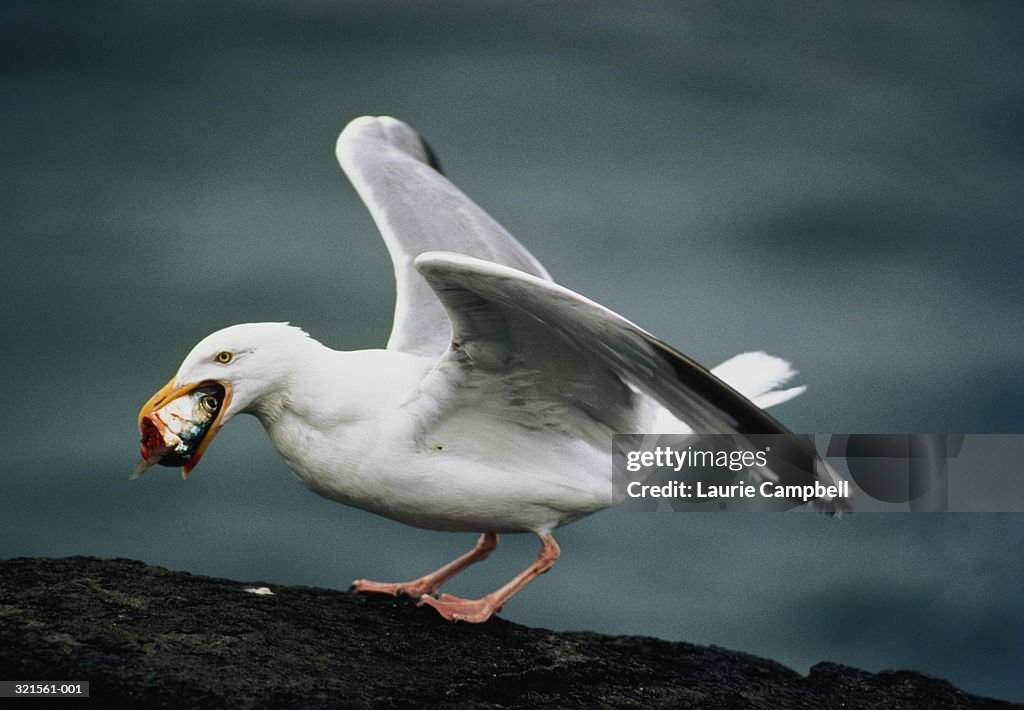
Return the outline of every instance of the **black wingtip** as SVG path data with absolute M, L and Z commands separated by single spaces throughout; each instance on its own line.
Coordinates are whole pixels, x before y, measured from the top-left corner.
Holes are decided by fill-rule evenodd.
M 445 174 L 440 164 L 438 157 L 426 139 L 421 136 L 419 138 L 427 158 L 427 164 L 439 173 L 443 175 Z

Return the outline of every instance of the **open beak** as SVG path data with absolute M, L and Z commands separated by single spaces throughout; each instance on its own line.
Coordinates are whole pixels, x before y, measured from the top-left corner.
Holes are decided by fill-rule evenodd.
M 144 405 L 140 411 L 138 418 L 138 424 L 141 432 L 145 417 L 158 411 L 180 397 L 186 396 L 198 388 L 211 384 L 205 381 L 179 388 L 175 386 L 174 378 L 152 396 Z M 206 449 L 222 426 L 224 414 L 232 400 L 232 389 L 230 385 L 219 381 L 215 383 L 224 388 L 224 397 L 212 423 L 206 431 L 188 462 L 181 470 L 185 479 L 198 463 Z

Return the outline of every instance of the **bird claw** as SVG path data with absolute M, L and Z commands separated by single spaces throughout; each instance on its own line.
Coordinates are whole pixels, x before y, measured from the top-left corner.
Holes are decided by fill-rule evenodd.
M 425 594 L 420 599 L 416 606 L 429 606 L 433 608 L 444 618 L 449 621 L 462 621 L 470 623 L 483 623 L 500 610 L 502 606 L 497 606 L 487 597 L 475 600 L 462 599 L 448 594 L 443 594 L 438 598 Z
M 426 594 L 436 593 L 437 589 L 422 580 L 417 580 L 401 583 L 383 583 L 360 579 L 353 582 L 350 588 L 351 593 L 368 593 L 385 594 L 397 597 L 404 596 L 418 598 Z

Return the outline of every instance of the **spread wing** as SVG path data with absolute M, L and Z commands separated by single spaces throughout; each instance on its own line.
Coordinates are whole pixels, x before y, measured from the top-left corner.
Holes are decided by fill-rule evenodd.
M 336 152 L 342 168 L 369 210 L 386 244 L 393 262 L 397 289 L 396 310 L 388 348 L 438 358 L 450 344 L 450 322 L 436 295 L 413 266 L 413 260 L 422 252 L 440 250 L 471 256 L 512 267 L 545 280 L 551 279 L 539 262 L 502 227 L 441 174 L 436 157 L 418 134 L 406 124 L 393 118 L 365 116 L 351 121 L 339 136 Z
M 456 377 L 460 388 L 479 388 L 486 380 L 523 383 L 516 395 L 533 417 L 548 406 L 579 411 L 616 433 L 635 431 L 636 403 L 630 384 L 647 394 L 698 433 L 784 436 L 786 442 L 814 462 L 815 474 L 830 486 L 840 479 L 804 442 L 756 405 L 700 365 L 618 314 L 564 287 L 508 267 L 452 253 L 425 253 L 416 259 L 415 266 L 438 295 L 452 322 L 452 342 L 435 373 Z M 635 428 L 620 428 L 632 420 Z

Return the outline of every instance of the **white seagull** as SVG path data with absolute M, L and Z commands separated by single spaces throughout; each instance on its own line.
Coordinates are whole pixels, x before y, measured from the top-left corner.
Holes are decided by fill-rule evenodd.
M 742 354 L 709 371 L 618 314 L 556 283 L 530 253 L 442 174 L 431 149 L 407 124 L 390 117 L 359 117 L 347 125 L 336 142 L 339 163 L 373 216 L 393 260 L 398 290 L 394 324 L 386 350 L 335 351 L 284 322 L 234 325 L 207 336 L 187 355 L 174 377 L 146 403 L 138 417 L 143 436 L 141 471 L 156 462 L 193 469 L 218 430 L 237 413 L 254 414 L 301 483 L 322 496 L 420 528 L 483 533 L 472 550 L 430 574 L 405 583 L 354 582 L 355 591 L 412 596 L 450 620 L 484 622 L 534 578 L 550 569 L 560 553 L 551 531 L 614 504 L 611 458 L 612 434 L 629 432 L 763 434 L 793 435 L 761 409 L 801 394 L 803 387 L 779 389 L 795 374 L 787 362 L 760 352 Z M 487 557 L 497 545 L 499 533 L 536 534 L 542 543 L 538 559 L 498 590 L 474 601 L 438 594 L 442 585 L 466 567 Z M 201 411 L 209 402 L 209 421 L 184 431 L 170 420 L 188 422 L 175 412 Z M 817 476 L 831 484 L 836 474 L 815 457 Z

